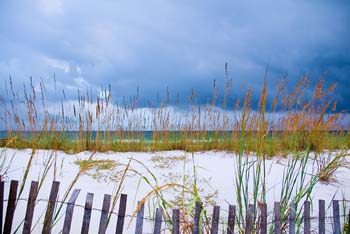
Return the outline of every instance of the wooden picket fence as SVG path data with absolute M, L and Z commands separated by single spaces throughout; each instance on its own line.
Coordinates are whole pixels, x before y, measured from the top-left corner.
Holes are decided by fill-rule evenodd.
M 12 226 L 17 202 L 18 181 L 12 180 L 10 184 L 4 227 L 3 223 L 4 197 L 4 182 L 2 181 L 0 187 L 0 234 L 10 234 L 12 230 Z M 295 207 L 291 206 L 289 210 L 288 227 L 283 229 L 281 224 L 280 205 L 279 201 L 274 203 L 273 233 L 278 234 L 287 232 L 291 234 L 296 233 L 296 218 Z M 50 234 L 53 222 L 54 210 L 57 203 L 60 182 L 53 181 L 44 219 L 42 233 L 45 234 Z M 27 234 L 31 233 L 32 224 L 35 205 L 38 193 L 38 182 L 32 180 L 23 225 L 23 234 Z M 80 189 L 74 189 L 67 203 L 63 226 L 62 230 L 62 234 L 68 234 L 71 230 L 72 220 L 75 203 L 80 193 Z M 100 216 L 98 234 L 102 234 L 106 233 L 107 221 L 110 212 L 111 199 L 111 195 L 105 194 Z M 94 193 L 87 193 L 81 229 L 81 233 L 85 234 L 89 233 L 89 229 Z M 119 208 L 115 233 L 118 234 L 123 234 L 126 212 L 127 194 L 121 194 L 119 202 Z M 268 217 L 266 204 L 259 204 L 259 211 L 258 226 L 258 233 L 265 234 L 268 232 Z M 332 216 L 332 232 L 335 234 L 341 234 L 341 230 L 339 208 L 339 201 L 333 199 L 332 204 L 333 211 Z M 311 228 L 310 205 L 310 201 L 305 201 L 304 204 L 302 223 L 303 234 L 311 234 Z M 325 200 L 319 200 L 318 228 L 317 233 L 322 234 L 326 234 L 326 223 Z M 229 204 L 228 216 L 225 230 L 227 234 L 231 234 L 235 233 L 236 211 L 236 206 Z M 193 220 L 192 233 L 199 234 L 202 226 L 200 217 L 202 209 L 202 204 L 197 201 Z M 215 234 L 219 233 L 220 206 L 213 206 L 213 214 L 211 218 L 210 233 Z M 180 209 L 173 209 L 171 221 L 172 225 L 171 234 L 181 234 Z M 254 206 L 250 204 L 246 216 L 244 232 L 246 234 L 252 233 L 253 226 Z M 139 234 L 143 233 L 144 212 L 144 205 L 142 204 L 136 216 L 135 234 Z M 160 234 L 163 221 L 163 212 L 161 208 L 157 208 L 154 221 L 153 234 Z M 350 210 L 346 218 L 350 224 Z

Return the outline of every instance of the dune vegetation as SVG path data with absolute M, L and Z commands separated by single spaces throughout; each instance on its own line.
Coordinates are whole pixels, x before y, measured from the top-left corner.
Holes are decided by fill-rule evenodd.
M 266 178 L 267 174 L 266 161 L 269 157 L 281 156 L 288 162 L 282 174 L 282 189 L 280 193 L 282 228 L 286 230 L 288 223 L 288 213 L 290 204 L 294 204 L 296 208 L 298 231 L 301 227 L 302 213 L 302 201 L 310 199 L 314 186 L 319 183 L 336 183 L 334 173 L 339 167 L 347 167 L 347 151 L 350 147 L 349 116 L 346 112 L 337 110 L 332 94 L 336 91 L 336 84 L 326 88 L 323 80 L 319 80 L 313 88 L 309 86 L 309 79 L 305 77 L 299 81 L 293 90 L 286 90 L 284 81 L 274 90 L 268 90 L 267 80 L 265 76 L 260 94 L 253 94 L 249 88 L 241 98 L 232 101 L 230 80 L 226 77 L 226 85 L 222 95 L 214 81 L 213 96 L 205 105 L 198 103 L 198 97 L 193 89 L 187 106 L 181 106 L 170 102 L 170 95 L 168 91 L 159 106 L 139 106 L 139 95 L 134 96 L 129 103 L 121 103 L 113 102 L 111 86 L 94 98 L 88 90 L 84 96 L 79 90 L 76 101 L 66 99 L 64 91 L 60 105 L 54 104 L 47 100 L 45 83 L 41 81 L 39 86 L 34 86 L 31 79 L 30 84 L 22 93 L 14 90 L 11 79 L 9 86 L 0 98 L 2 107 L 1 122 L 5 133 L 1 141 L 1 147 L 21 149 L 28 148 L 33 149 L 21 183 L 21 192 L 26 183 L 28 174 L 32 166 L 32 161 L 37 149 L 50 149 L 53 155 L 59 150 L 72 154 L 84 151 L 91 151 L 91 156 L 86 160 L 75 161 L 80 169 L 68 187 L 62 201 L 65 201 L 80 177 L 87 172 L 98 178 L 94 170 L 111 170 L 119 165 L 125 167 L 114 176 L 116 183 L 116 190 L 112 197 L 112 209 L 116 206 L 117 200 L 120 196 L 125 178 L 131 173 L 140 177 L 140 182 L 148 184 L 151 189 L 143 198 L 134 212 L 133 218 L 142 204 L 150 200 L 155 207 L 162 207 L 166 217 L 170 218 L 170 211 L 176 205 L 165 199 L 163 192 L 176 188 L 180 193 L 176 206 L 181 209 L 183 223 L 191 224 L 196 201 L 206 202 L 205 194 L 201 194 L 197 181 L 196 165 L 193 160 L 193 179 L 189 182 L 184 174 L 182 183 L 170 183 L 160 184 L 158 179 L 148 167 L 136 159 L 130 159 L 129 164 L 121 165 L 112 160 L 93 160 L 95 152 L 116 151 L 121 152 L 183 150 L 193 154 L 197 151 L 220 150 L 236 153 L 235 186 L 238 213 L 236 219 L 240 233 L 244 233 L 244 222 L 249 205 L 254 205 L 253 231 L 257 231 L 258 211 L 259 204 L 266 202 Z M 58 170 L 54 155 L 46 162 L 40 185 L 42 184 L 49 170 Z M 202 213 L 203 231 L 210 231 L 210 220 L 205 207 Z M 323 158 L 321 152 L 328 150 L 337 152 L 333 158 Z M 5 152 L 1 153 L 2 164 L 1 173 L 6 175 Z M 146 175 L 134 169 L 133 164 L 141 165 L 147 171 Z M 306 172 L 310 161 L 315 170 L 311 177 Z M 182 233 L 191 233 L 191 226 L 182 226 Z M 258 103 L 253 103 L 252 96 L 260 96 Z M 61 211 L 63 203 L 56 212 L 56 218 Z M 252 153 L 256 157 L 245 157 Z M 171 230 L 171 223 L 167 223 L 167 227 Z M 154 159 L 158 164 L 161 157 Z M 160 161 L 165 167 L 168 162 Z M 235 104 L 228 105 L 228 100 Z M 307 92 L 312 88 L 313 92 Z
M 233 100 L 230 80 L 226 77 L 226 85 L 221 95 L 214 81 L 213 96 L 205 105 L 198 103 L 198 94 L 193 89 L 188 104 L 179 106 L 177 100 L 171 103 L 169 90 L 158 106 L 138 106 L 140 99 L 137 95 L 131 98 L 129 103 L 112 102 L 111 86 L 94 98 L 88 90 L 84 96 L 79 90 L 77 100 L 68 100 L 63 89 L 62 101 L 54 104 L 46 99 L 46 87 L 43 81 L 34 87 L 32 79 L 28 88 L 24 87 L 24 92 L 13 89 L 11 78 L 4 94 L 0 97 L 2 109 L 1 114 L 1 125 L 4 131 L 1 146 L 20 148 L 55 149 L 74 153 L 87 150 L 98 151 L 150 151 L 173 150 L 199 151 L 206 150 L 225 150 L 239 152 L 241 136 L 245 137 L 244 151 L 257 152 L 270 156 L 285 155 L 290 151 L 303 151 L 310 145 L 312 151 L 317 151 L 350 148 L 350 139 L 348 131 L 350 122 L 346 112 L 337 110 L 333 96 L 337 84 L 325 88 L 323 80 L 319 80 L 314 87 L 309 87 L 309 77 L 303 77 L 293 90 L 285 90 L 285 80 L 274 90 L 267 90 L 267 79 L 265 78 L 260 94 L 255 94 L 249 89 L 238 100 Z M 261 96 L 257 102 L 252 104 L 252 96 Z M 232 104 L 228 105 L 228 99 Z

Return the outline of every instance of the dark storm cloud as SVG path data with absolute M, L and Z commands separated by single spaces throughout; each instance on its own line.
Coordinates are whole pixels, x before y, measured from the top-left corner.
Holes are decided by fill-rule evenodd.
M 212 94 L 212 85 L 215 78 L 222 87 L 224 83 L 224 64 L 228 61 L 230 77 L 233 81 L 233 93 L 239 94 L 240 90 L 250 86 L 256 92 L 260 91 L 266 65 L 270 66 L 268 79 L 272 90 L 276 80 L 288 74 L 289 83 L 292 87 L 297 80 L 305 74 L 309 74 L 315 80 L 327 70 L 326 84 L 339 82 L 338 98 L 342 107 L 349 108 L 350 32 L 350 7 L 348 1 L 294 1 L 290 0 L 274 1 L 176 1 L 153 0 L 149 1 L 93 1 L 37 0 L 35 1 L 1 1 L 0 6 L 0 77 L 6 80 L 10 74 L 14 83 L 19 86 L 29 80 L 29 76 L 38 81 L 40 77 L 50 86 L 55 72 L 57 85 L 68 93 L 76 94 L 77 89 L 97 89 L 112 84 L 114 98 L 135 94 L 138 85 L 143 99 L 154 99 L 158 91 L 164 94 L 167 85 L 172 92 L 179 91 L 184 96 L 189 95 L 192 87 L 204 96 Z

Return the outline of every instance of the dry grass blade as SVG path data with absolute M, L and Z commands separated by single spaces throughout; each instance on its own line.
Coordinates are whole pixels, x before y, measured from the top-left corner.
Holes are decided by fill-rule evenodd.
M 128 162 L 128 163 L 123 171 L 120 181 L 118 182 L 118 186 L 114 195 L 112 199 L 112 205 L 110 209 L 111 210 L 113 211 L 115 207 L 120 196 L 122 187 L 124 183 L 127 173 L 129 170 L 130 165 L 132 160 L 132 158 L 130 158 Z M 108 226 L 112 213 L 110 213 L 107 220 L 107 224 Z

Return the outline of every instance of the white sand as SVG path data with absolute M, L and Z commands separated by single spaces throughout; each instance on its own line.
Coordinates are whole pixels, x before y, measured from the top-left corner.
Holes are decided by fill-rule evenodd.
M 228 204 L 236 204 L 235 183 L 236 155 L 226 152 L 218 152 L 211 151 L 193 153 L 198 175 L 198 185 L 202 190 L 200 194 L 204 196 L 218 192 L 211 200 L 222 206 L 221 216 L 226 217 Z M 158 184 L 162 185 L 171 182 L 182 184 L 182 177 L 185 173 L 189 178 L 193 178 L 192 154 L 181 151 L 168 151 L 164 152 L 144 153 L 137 152 L 119 153 L 95 153 L 92 160 L 109 159 L 121 164 L 127 164 L 130 157 L 143 162 L 158 178 Z M 64 194 L 70 184 L 79 171 L 79 166 L 73 162 L 77 160 L 84 160 L 91 156 L 92 152 L 84 152 L 72 155 L 61 152 L 55 152 L 44 150 L 38 150 L 34 157 L 22 198 L 27 198 L 31 180 L 37 180 L 41 178 L 45 163 L 51 157 L 56 157 L 56 166 L 52 166 L 39 193 L 38 199 L 48 199 L 51 185 L 53 179 L 60 181 L 59 200 L 62 200 Z M 116 172 L 125 169 L 124 165 L 120 165 L 112 170 L 100 170 L 96 175 L 96 170 L 92 170 L 80 176 L 74 188 L 82 189 L 76 204 L 84 205 L 87 192 L 95 193 L 93 208 L 101 209 L 104 194 L 112 194 L 118 185 L 118 179 L 112 178 Z M 317 199 L 326 199 L 326 208 L 332 199 L 350 199 L 350 170 L 346 168 L 339 168 L 336 173 L 338 183 L 327 185 L 319 183 L 314 189 L 312 195 L 314 202 L 313 213 L 317 211 Z M 17 180 L 22 181 L 24 172 L 31 153 L 30 149 L 22 150 L 2 149 L 1 160 L 6 159 L 2 172 L 7 168 L 5 180 Z M 268 190 L 267 200 L 270 211 L 274 201 L 279 201 L 283 171 L 287 163 L 287 159 L 281 159 L 277 157 L 266 161 L 267 175 L 266 181 Z M 136 202 L 153 189 L 144 181 L 140 181 L 140 176 L 134 173 L 129 172 L 122 187 L 122 193 L 128 194 L 127 214 L 131 215 L 136 207 Z M 77 206 L 74 213 L 71 233 L 80 233 L 82 218 L 83 208 Z M 20 201 L 16 210 L 13 230 L 18 226 L 24 217 L 25 209 L 25 201 Z M 90 228 L 90 233 L 97 233 L 100 214 L 97 210 L 93 212 Z M 131 161 L 131 167 L 144 175 L 156 185 L 152 178 L 145 168 L 135 161 Z M 34 221 L 39 220 L 46 206 L 46 202 L 39 202 L 36 208 Z M 62 217 L 58 224 L 54 226 L 53 233 L 58 233 L 62 228 L 62 224 L 66 207 L 64 206 L 61 213 Z M 116 221 L 114 215 L 106 233 L 114 233 Z M 168 200 L 179 194 L 172 190 L 164 195 Z M 38 233 L 42 230 L 41 221 L 35 228 L 33 233 Z M 152 232 L 151 224 L 145 224 L 145 232 Z M 5 199 L 8 195 L 9 183 L 5 183 Z M 314 169 L 310 162 L 307 173 L 312 174 Z M 133 233 L 134 221 L 126 233 Z M 187 160 L 174 160 L 174 156 L 178 157 L 183 156 Z M 325 153 L 322 157 L 332 157 L 332 153 Z M 113 211 L 118 212 L 118 203 Z M 331 215 L 331 207 L 326 211 Z M 349 155 L 345 160 L 350 161 Z M 13 155 L 13 162 L 9 161 Z M 147 209 L 145 215 L 149 215 Z M 95 177 L 90 174 L 95 173 Z M 211 206 L 208 211 L 212 211 Z M 56 172 L 56 178 L 53 177 Z M 177 177 L 170 175 L 179 175 Z M 189 183 L 185 184 L 190 187 Z M 128 223 L 126 222 L 125 230 Z

